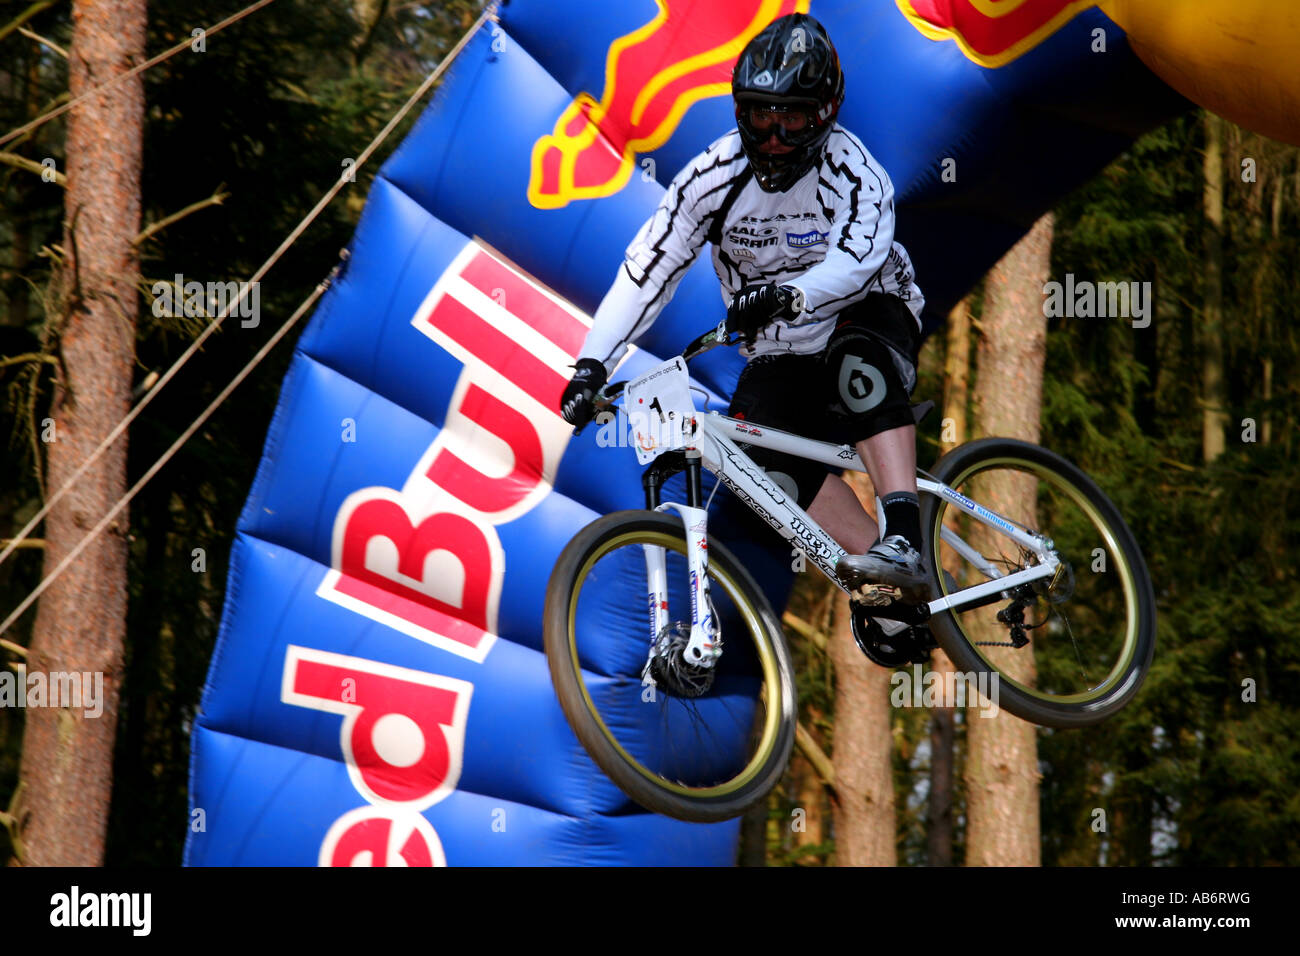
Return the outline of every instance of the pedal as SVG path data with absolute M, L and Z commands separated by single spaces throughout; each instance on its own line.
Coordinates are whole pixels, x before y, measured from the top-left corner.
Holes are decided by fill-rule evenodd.
M 871 618 L 862 606 L 855 606 L 852 615 L 852 631 L 856 644 L 868 658 L 878 665 L 891 669 L 913 663 L 925 663 L 931 660 L 930 652 L 933 642 L 927 639 L 928 629 L 906 626 L 896 627 L 897 622 L 884 621 Z
M 889 605 L 901 597 L 900 589 L 892 585 L 868 583 L 860 586 L 853 591 L 850 596 L 851 601 L 867 606 L 878 607 Z
M 892 637 L 906 630 L 909 625 L 902 621 L 886 619 L 876 618 L 876 622 L 880 625 L 881 630 L 886 638 Z

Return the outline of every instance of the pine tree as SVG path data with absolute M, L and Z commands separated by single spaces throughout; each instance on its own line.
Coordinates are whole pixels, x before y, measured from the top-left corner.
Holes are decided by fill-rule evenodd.
M 140 227 L 140 180 L 144 105 L 143 82 L 136 76 L 75 106 L 68 121 L 66 210 L 60 339 L 61 371 L 51 417 L 47 459 L 50 488 L 60 488 L 125 414 L 129 406 L 136 317 L 136 237 Z M 112 762 L 124 661 L 126 618 L 126 521 L 124 517 L 91 544 L 41 598 L 27 661 L 28 674 L 56 674 L 95 675 L 95 686 L 102 686 L 101 714 L 69 705 L 34 708 L 27 712 L 20 777 L 24 796 L 19 824 L 25 864 L 44 865 L 98 865 L 103 859 L 112 787 Z M 72 7 L 73 39 L 70 54 L 70 92 L 73 98 L 125 72 L 143 57 L 146 18 L 145 0 L 76 0 Z M 48 576 L 126 491 L 126 446 L 119 440 L 82 477 L 46 518 L 45 572 Z
M 977 355 L 974 402 L 976 429 L 982 434 L 1038 441 L 1043 371 L 1046 349 L 1046 321 L 1041 291 L 1048 278 L 1053 226 L 1049 213 L 991 270 L 986 283 L 986 300 Z M 984 716 L 967 721 L 967 865 L 1039 865 L 1041 861 L 1037 753 L 1034 726 L 1001 710 L 992 720 Z M 977 497 L 997 512 L 1030 527 L 1035 527 L 1036 483 L 994 475 L 978 485 Z M 988 656 L 1002 672 L 1021 683 L 1032 685 L 1035 675 L 1033 657 L 1022 649 L 988 648 Z M 986 553 L 996 553 L 996 547 L 981 534 L 982 526 L 972 531 L 971 545 Z

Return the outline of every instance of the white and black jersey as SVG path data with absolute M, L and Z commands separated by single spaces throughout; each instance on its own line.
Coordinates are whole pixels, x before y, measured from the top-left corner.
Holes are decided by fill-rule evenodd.
M 894 190 L 886 172 L 853 134 L 837 124 L 831 131 L 817 164 L 786 192 L 766 193 L 754 182 L 736 130 L 715 141 L 675 176 L 658 208 L 633 239 L 614 282 L 598 308 L 580 357 L 601 360 L 611 372 L 633 341 L 649 329 L 712 233 L 717 239 L 712 258 L 726 305 L 744 285 L 772 282 L 797 288 L 804 293 L 805 311 L 792 322 L 778 321 L 762 332 L 748 356 L 775 353 L 811 354 L 824 348 L 834 328 L 834 316 L 872 292 L 892 293 L 908 305 L 919 326 L 923 300 L 906 250 L 894 240 Z M 738 189 L 721 223 L 713 223 L 734 187 Z

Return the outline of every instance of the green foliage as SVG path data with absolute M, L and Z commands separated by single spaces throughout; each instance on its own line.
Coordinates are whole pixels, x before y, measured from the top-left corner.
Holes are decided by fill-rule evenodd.
M 1229 349 L 1225 372 L 1229 406 L 1227 451 L 1210 465 L 1202 461 L 1203 253 L 1207 224 L 1202 213 L 1202 123 L 1193 115 L 1149 136 L 1059 208 L 1052 277 L 1072 272 L 1081 280 L 1155 281 L 1158 309 L 1148 329 L 1114 319 L 1058 319 L 1050 326 L 1043 413 L 1043 441 L 1090 472 L 1118 505 L 1144 549 L 1158 598 L 1158 643 L 1152 671 L 1138 702 L 1103 726 L 1081 732 L 1041 732 L 1044 862 L 1051 864 L 1172 865 L 1297 864 L 1295 799 L 1300 773 L 1293 733 L 1298 713 L 1295 686 L 1297 590 L 1295 492 L 1294 387 L 1262 399 L 1262 362 L 1272 361 L 1274 382 L 1293 382 L 1297 356 L 1294 339 L 1282 330 L 1297 287 L 1279 256 L 1295 248 L 1300 202 L 1280 176 L 1294 176 L 1296 150 L 1254 139 L 1253 149 L 1264 152 L 1259 183 L 1247 183 L 1234 174 L 1249 138 L 1233 133 L 1226 154 L 1224 311 Z M 1260 223 L 1261 197 L 1283 188 L 1277 238 L 1271 222 Z M 1257 703 L 1242 702 L 1242 680 L 1257 681 Z M 1107 831 L 1091 830 L 1092 810 L 1107 809 Z M 1259 436 L 1264 414 L 1272 420 L 1272 441 L 1265 446 Z M 1254 442 L 1240 423 L 1252 416 L 1257 424 Z

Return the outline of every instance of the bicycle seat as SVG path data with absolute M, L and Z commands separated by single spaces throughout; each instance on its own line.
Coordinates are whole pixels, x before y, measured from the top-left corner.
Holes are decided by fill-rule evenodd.
M 935 402 L 931 399 L 910 405 L 914 419 L 914 423 L 918 425 L 935 407 Z

